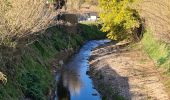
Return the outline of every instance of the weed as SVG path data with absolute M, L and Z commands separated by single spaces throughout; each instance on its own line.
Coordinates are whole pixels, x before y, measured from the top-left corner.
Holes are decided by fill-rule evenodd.
M 166 43 L 155 39 L 152 32 L 149 30 L 147 30 L 144 34 L 144 36 L 141 42 L 142 42 L 143 45 L 146 51 L 151 58 L 156 62 L 157 66 L 160 66 L 166 68 L 167 72 L 170 68 L 170 61 L 169 63 L 170 58 L 170 54 L 169 49 L 170 51 L 170 45 Z

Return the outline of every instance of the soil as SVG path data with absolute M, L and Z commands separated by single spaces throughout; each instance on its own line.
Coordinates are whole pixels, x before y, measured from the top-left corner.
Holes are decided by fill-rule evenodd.
M 141 47 L 135 48 L 130 47 L 127 43 L 117 43 L 117 44 L 112 42 L 102 46 L 98 47 L 92 51 L 92 54 L 89 61 L 90 66 L 89 71 L 88 73 L 93 80 L 95 87 L 101 94 L 103 98 L 101 99 L 106 100 L 137 100 L 170 100 L 167 93 L 164 85 L 162 82 L 160 73 L 154 65 L 154 63 L 148 56 L 144 51 L 142 51 Z

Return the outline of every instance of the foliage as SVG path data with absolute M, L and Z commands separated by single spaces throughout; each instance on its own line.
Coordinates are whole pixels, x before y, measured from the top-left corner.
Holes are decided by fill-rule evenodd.
M 48 90 L 52 88 L 53 84 L 53 76 L 51 72 L 51 67 L 49 63 L 61 50 L 64 50 L 72 48 L 75 49 L 82 45 L 85 41 L 89 39 L 104 38 L 104 33 L 100 32 L 97 26 L 92 24 L 91 25 L 87 24 L 82 24 L 79 26 L 83 29 L 81 29 L 82 34 L 70 34 L 66 33 L 61 30 L 59 30 L 56 26 L 48 28 L 43 34 L 37 33 L 39 34 L 34 42 L 24 47 L 21 47 L 14 50 L 10 51 L 11 47 L 4 48 L 0 49 L 0 66 L 0 70 L 7 76 L 8 80 L 8 82 L 4 85 L 5 84 L 0 84 L 0 100 L 22 100 L 28 98 L 26 99 L 37 100 L 47 100 L 47 96 L 49 92 Z M 16 59 L 12 59 L 15 55 Z M 15 52 L 13 54 L 13 51 L 17 51 Z M 18 58 L 20 60 L 16 60 Z M 86 30 L 91 30 L 89 31 Z
M 101 9 L 100 15 L 100 19 L 103 23 L 102 31 L 107 32 L 108 32 L 107 37 L 114 40 L 119 39 L 131 38 L 131 35 L 133 35 L 133 32 L 132 32 L 134 29 L 139 27 L 139 16 L 137 12 L 133 9 L 131 9 L 131 6 L 134 1 L 135 0 L 99 0 L 99 6 Z
M 80 27 L 83 31 L 82 30 L 82 35 L 84 39 L 85 37 L 85 40 L 90 39 L 101 39 L 106 37 L 106 33 L 99 30 L 101 27 L 102 26 L 98 23 L 94 22 L 85 22 L 81 24 Z

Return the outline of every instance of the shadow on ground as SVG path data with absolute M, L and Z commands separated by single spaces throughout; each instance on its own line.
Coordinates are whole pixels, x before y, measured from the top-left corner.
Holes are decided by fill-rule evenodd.
M 129 100 L 133 99 L 131 97 L 129 81 L 128 76 L 126 77 L 119 75 L 116 71 L 112 69 L 112 67 L 108 65 L 106 60 L 105 62 L 105 59 L 109 59 L 111 56 L 109 55 L 114 53 L 118 54 L 122 52 L 127 52 L 127 49 L 121 49 L 121 50 L 119 49 L 123 47 L 128 44 L 117 45 L 116 42 L 112 42 L 105 45 L 106 46 L 101 46 L 93 50 L 92 56 L 90 58 L 90 65 L 89 74 L 91 78 L 92 78 L 95 85 L 97 89 L 102 95 L 102 99 L 105 100 Z M 143 95 L 142 93 L 141 95 Z M 114 44 L 116 45 L 113 45 Z

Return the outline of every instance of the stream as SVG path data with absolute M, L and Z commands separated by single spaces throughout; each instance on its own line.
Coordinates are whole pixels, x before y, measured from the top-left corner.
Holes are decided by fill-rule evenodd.
M 101 100 L 101 96 L 100 95 L 94 87 L 92 81 L 86 73 L 88 71 L 89 63 L 88 65 L 88 60 L 91 54 L 92 49 L 96 48 L 98 46 L 106 43 L 110 41 L 108 40 L 91 40 L 93 41 L 86 42 L 82 47 L 77 54 L 76 54 L 64 65 L 60 71 L 60 72 L 57 73 L 56 78 L 57 85 L 56 89 L 55 98 L 54 100 Z

